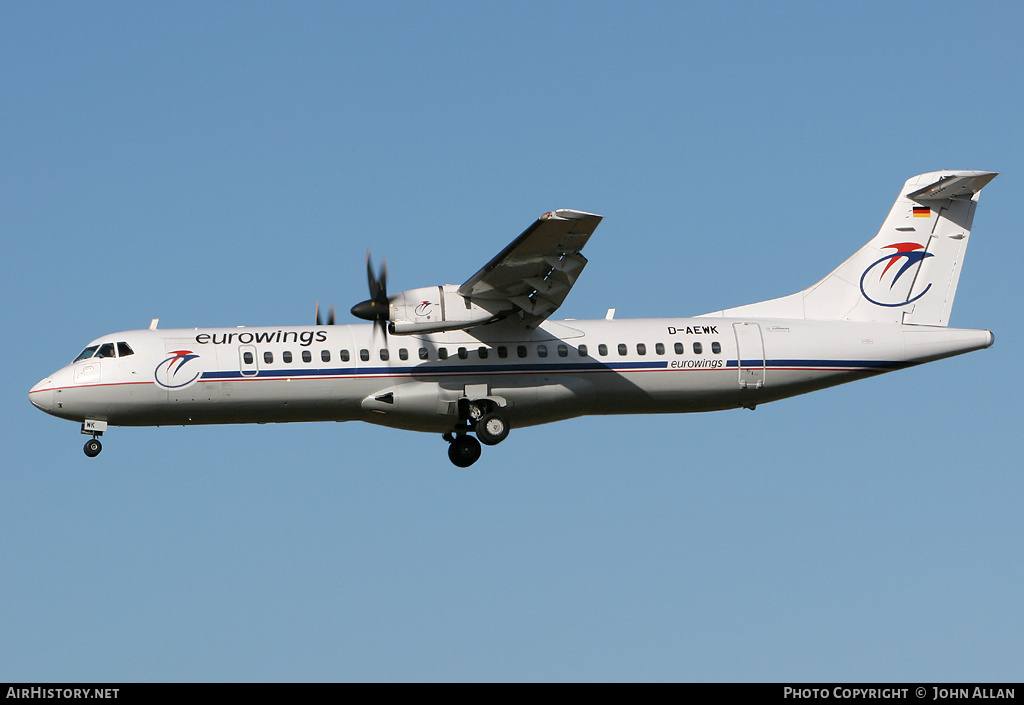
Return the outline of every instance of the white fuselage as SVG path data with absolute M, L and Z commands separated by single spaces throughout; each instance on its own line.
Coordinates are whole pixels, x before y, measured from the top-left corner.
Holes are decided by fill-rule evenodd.
M 902 324 L 772 319 L 668 318 L 545 322 L 534 330 L 503 324 L 418 336 L 383 336 L 373 325 L 145 330 L 117 333 L 97 339 L 92 345 L 125 343 L 113 357 L 80 359 L 50 375 L 30 390 L 31 403 L 52 415 L 78 421 L 95 420 L 121 426 L 359 420 L 413 430 L 448 433 L 458 421 L 458 400 L 488 398 L 504 410 L 512 429 L 588 414 L 675 413 L 747 407 L 986 347 L 994 342 L 990 331 Z

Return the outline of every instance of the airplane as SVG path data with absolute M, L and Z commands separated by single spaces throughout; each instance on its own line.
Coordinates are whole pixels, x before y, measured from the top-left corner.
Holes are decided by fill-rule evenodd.
M 817 284 L 788 296 L 691 317 L 615 320 L 613 308 L 600 320 L 551 320 L 588 262 L 581 252 L 603 217 L 566 208 L 544 214 L 462 285 L 436 285 L 387 294 L 386 262 L 376 275 L 367 252 L 370 298 L 352 307 L 352 315 L 371 323 L 337 324 L 333 312 L 309 326 L 160 329 L 155 318 L 149 328 L 105 335 L 89 343 L 73 361 L 36 384 L 29 393 L 31 403 L 48 414 L 81 423 L 86 455 L 93 458 L 103 449 L 98 438 L 112 426 L 136 426 L 357 420 L 402 429 L 442 434 L 452 464 L 467 468 L 481 457 L 482 445 L 498 445 L 512 430 L 590 414 L 683 413 L 745 408 L 992 346 L 991 331 L 950 328 L 948 324 L 980 190 L 997 175 L 993 172 L 942 170 L 908 179 L 877 235 Z

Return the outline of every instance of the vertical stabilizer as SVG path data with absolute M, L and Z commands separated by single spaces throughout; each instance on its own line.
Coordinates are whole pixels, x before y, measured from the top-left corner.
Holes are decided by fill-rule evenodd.
M 878 234 L 867 244 L 817 284 L 797 294 L 711 314 L 726 316 L 769 317 L 902 323 L 939 326 L 947 326 L 958 282 L 979 192 L 997 173 L 982 171 L 939 171 L 919 175 L 907 181 Z

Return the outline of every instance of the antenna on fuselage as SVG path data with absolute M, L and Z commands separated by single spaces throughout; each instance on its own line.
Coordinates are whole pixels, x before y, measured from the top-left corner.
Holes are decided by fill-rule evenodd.
M 159 320 L 159 318 L 154 318 L 153 320 L 152 318 L 149 328 L 151 330 L 156 330 L 158 326 Z

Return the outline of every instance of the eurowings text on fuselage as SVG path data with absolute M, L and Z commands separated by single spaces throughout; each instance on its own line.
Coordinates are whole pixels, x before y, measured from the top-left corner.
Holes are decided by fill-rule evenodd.
M 545 214 L 462 286 L 432 286 L 387 296 L 385 278 L 369 272 L 371 299 L 352 311 L 374 323 L 296 327 L 138 330 L 104 336 L 91 343 L 75 361 L 38 383 L 28 395 L 34 405 L 50 414 L 82 423 L 87 456 L 100 453 L 98 437 L 110 426 L 360 420 L 398 428 L 444 434 L 453 464 L 466 467 L 480 458 L 480 444 L 497 445 L 512 429 L 590 414 L 677 413 L 748 407 L 986 347 L 994 341 L 990 331 L 946 328 L 980 189 L 996 175 L 989 172 L 943 171 L 909 179 L 877 236 L 818 284 L 790 296 L 692 318 L 551 321 L 547 317 L 559 307 L 587 261 L 580 252 L 601 217 L 568 209 Z

